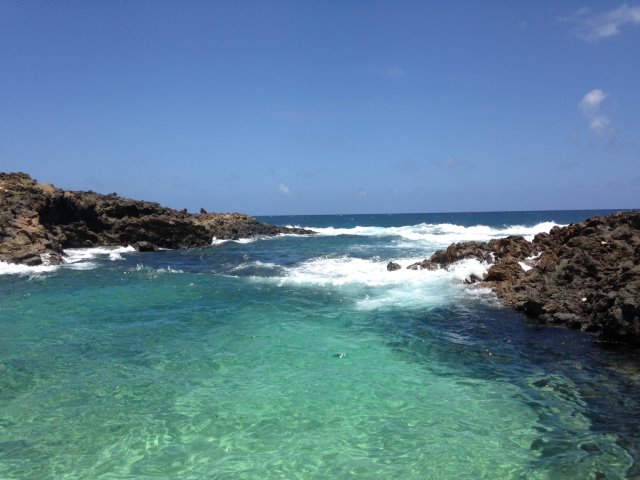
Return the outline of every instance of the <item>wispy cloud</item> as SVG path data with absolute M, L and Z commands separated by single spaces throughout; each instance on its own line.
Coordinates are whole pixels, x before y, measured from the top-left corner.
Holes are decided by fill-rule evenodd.
M 283 196 L 290 196 L 291 194 L 290 190 L 289 189 L 284 183 L 280 183 L 278 186 L 278 193 Z
M 569 170 L 573 169 L 578 168 L 581 166 L 580 162 L 573 160 L 569 160 L 563 162 L 558 165 L 558 170 Z
M 393 66 L 387 66 L 385 67 L 375 67 L 371 69 L 371 72 L 376 75 L 391 78 L 403 78 L 408 77 L 408 72 L 404 69 Z
M 324 120 L 329 116 L 324 112 L 315 111 L 293 110 L 278 110 L 271 113 L 276 117 L 296 122 L 315 122 Z
M 610 119 L 606 115 L 601 112 L 601 106 L 607 97 L 606 93 L 600 89 L 593 89 L 584 96 L 578 105 L 581 111 L 588 122 L 591 130 L 598 135 L 608 134 L 613 132 L 613 128 Z
M 573 25 L 572 33 L 583 40 L 590 43 L 596 43 L 601 40 L 615 36 L 620 34 L 622 27 L 628 25 L 640 27 L 640 5 L 630 6 L 626 4 L 622 5 L 610 11 L 602 12 L 594 12 L 588 7 L 581 8 L 568 17 L 563 18 L 564 21 Z
M 435 161 L 434 164 L 439 167 L 446 169 L 463 169 L 472 168 L 475 164 L 453 157 L 449 157 L 443 160 Z
M 421 170 L 420 166 L 417 162 L 410 160 L 404 160 L 395 163 L 392 166 L 393 169 L 400 173 L 408 175 L 412 175 L 417 173 Z
M 296 172 L 296 176 L 297 176 L 304 179 L 311 180 L 312 180 L 322 175 L 322 170 L 320 169 L 301 169 Z

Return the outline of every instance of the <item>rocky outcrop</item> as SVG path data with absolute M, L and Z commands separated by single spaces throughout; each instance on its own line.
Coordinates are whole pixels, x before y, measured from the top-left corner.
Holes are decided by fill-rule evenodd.
M 403 267 L 397 263 L 393 262 L 389 262 L 387 265 L 387 271 L 396 271 L 401 269 Z
M 566 227 L 555 227 L 548 233 L 538 234 L 531 243 L 520 237 L 509 237 L 484 243 L 468 242 L 453 244 L 445 250 L 436 252 L 431 258 L 407 268 L 445 268 L 452 263 L 467 258 L 473 258 L 493 264 L 480 283 L 492 287 L 503 303 L 542 323 L 562 325 L 595 333 L 602 339 L 640 345 L 640 212 L 620 212 L 603 218 L 598 216 Z
M 531 244 L 521 237 L 515 236 L 510 236 L 505 238 L 491 240 L 487 243 L 473 241 L 456 243 L 452 244 L 445 250 L 438 250 L 428 259 L 422 261 L 408 266 L 407 269 L 418 270 L 423 269 L 434 270 L 440 268 L 445 268 L 454 263 L 464 259 L 471 258 L 484 262 L 505 261 L 516 257 L 523 258 L 530 255 L 532 250 Z
M 203 208 L 200 214 L 192 214 L 163 207 L 156 203 L 126 199 L 114 194 L 104 195 L 93 192 L 64 191 L 47 184 L 38 183 L 25 173 L 0 173 L 0 261 L 36 265 L 44 261 L 56 264 L 62 262 L 62 249 L 67 248 L 107 245 L 134 245 L 141 251 L 151 251 L 161 248 L 185 248 L 211 245 L 213 238 L 234 240 L 256 236 L 271 236 L 283 233 L 312 234 L 311 230 L 282 227 L 261 223 L 249 216 L 237 213 L 225 214 L 207 213 Z

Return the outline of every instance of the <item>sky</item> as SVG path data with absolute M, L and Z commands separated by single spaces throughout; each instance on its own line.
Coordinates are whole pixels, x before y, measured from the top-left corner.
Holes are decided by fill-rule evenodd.
M 72 1 L 0 0 L 0 171 L 25 171 L 40 181 L 75 190 L 91 190 L 158 202 L 178 209 L 245 212 L 254 215 L 640 208 L 640 2 L 413 1 L 395 0 Z

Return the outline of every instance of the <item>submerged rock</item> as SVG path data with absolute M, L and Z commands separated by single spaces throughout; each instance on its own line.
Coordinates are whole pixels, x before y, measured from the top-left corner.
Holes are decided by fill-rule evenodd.
M 305 229 L 280 227 L 259 222 L 254 218 L 239 213 L 223 214 L 206 213 L 204 209 L 198 215 L 161 206 L 157 203 L 133 200 L 120 197 L 115 194 L 103 195 L 92 192 L 65 191 L 48 184 L 38 183 L 25 173 L 0 173 L 0 261 L 33 265 L 44 263 L 58 264 L 62 261 L 62 248 L 90 247 L 108 245 L 134 245 L 140 251 L 153 251 L 159 248 L 181 248 L 209 246 L 213 237 L 230 240 L 258 236 L 274 236 L 282 233 L 311 234 L 316 233 Z
M 443 250 L 437 251 L 428 259 L 408 267 L 414 269 L 439 267 L 444 268 L 460 260 L 471 258 L 492 264 L 480 284 L 492 287 L 503 303 L 525 314 L 538 322 L 565 326 L 596 333 L 601 339 L 640 345 L 640 212 L 620 212 L 604 217 L 595 216 L 580 223 L 562 227 L 554 227 L 550 232 L 536 235 L 532 242 L 515 236 L 492 240 L 487 243 L 475 242 L 456 243 Z

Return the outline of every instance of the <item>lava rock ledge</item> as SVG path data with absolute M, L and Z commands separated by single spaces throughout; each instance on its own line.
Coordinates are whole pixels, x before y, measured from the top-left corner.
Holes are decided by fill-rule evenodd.
M 540 233 L 530 242 L 521 237 L 511 236 L 486 242 L 464 242 L 451 244 L 446 250 L 436 251 L 430 258 L 406 267 L 412 269 L 432 269 L 446 268 L 453 263 L 470 257 L 492 264 L 483 278 L 470 278 L 467 282 L 491 287 L 504 304 L 541 323 L 559 325 L 594 333 L 602 340 L 620 342 L 640 346 L 640 212 L 632 211 L 612 214 L 605 217 L 595 216 L 579 223 L 561 227 L 556 226 L 548 233 Z
M 152 251 L 161 248 L 175 249 L 207 246 L 212 244 L 213 237 L 220 240 L 233 240 L 258 236 L 274 236 L 280 234 L 315 234 L 312 230 L 276 226 L 259 222 L 254 218 L 240 213 L 208 213 L 203 209 L 199 215 L 164 207 L 156 203 L 123 198 L 114 193 L 106 195 L 93 192 L 67 191 L 34 180 L 27 173 L 0 173 L 0 261 L 32 265 L 45 263 L 58 264 L 62 262 L 63 249 L 115 245 L 131 245 L 142 251 Z

